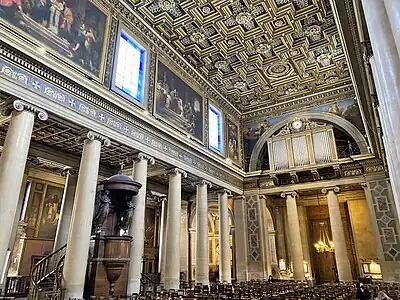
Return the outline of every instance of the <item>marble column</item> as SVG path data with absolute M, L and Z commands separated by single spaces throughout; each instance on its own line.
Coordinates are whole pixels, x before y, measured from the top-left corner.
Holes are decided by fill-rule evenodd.
M 159 255 L 159 262 L 160 284 L 163 286 L 165 283 L 165 268 L 166 246 L 166 235 L 167 213 L 167 198 L 162 196 L 161 201 L 161 219 L 160 230 L 161 230 L 160 234 Z
M 12 116 L 5 140 L 2 153 L 0 159 L 0 248 L 0 274 L 3 273 L 7 258 L 9 249 L 9 244 L 13 228 L 21 187 L 23 180 L 25 167 L 28 154 L 35 117 L 36 114 L 41 121 L 47 120 L 48 116 L 45 111 L 22 100 L 15 100 L 12 105 Z
M 396 44 L 399 57 L 400 59 L 400 2 L 397 0 L 384 0 L 391 27 L 395 41 Z
M 383 0 L 377 0 L 373 1 L 367 0 L 362 0 L 365 18 L 369 33 L 374 56 L 374 60 L 373 73 L 374 79 L 382 94 L 379 98 L 380 114 L 381 120 L 384 120 L 383 132 L 386 141 L 395 141 L 400 135 L 400 102 L 397 100 L 400 99 L 400 60 L 398 51 L 386 8 Z M 400 148 L 396 144 L 393 148 L 386 143 L 387 161 L 395 166 L 400 165 Z M 395 198 L 399 216 L 400 214 L 400 195 L 397 191 L 400 186 L 400 178 L 398 174 L 397 168 L 391 168 L 390 173 L 390 177 L 395 189 Z
M 133 237 L 130 250 L 130 258 L 128 276 L 127 295 L 140 292 L 140 283 L 143 261 L 144 246 L 145 224 L 146 190 L 147 192 L 147 174 L 148 164 L 153 165 L 155 162 L 154 158 L 142 153 L 138 153 L 134 159 L 134 166 L 133 179 L 141 184 L 142 186 L 137 196 L 135 196 L 133 201 L 135 209 L 129 229 L 129 235 Z
M 70 227 L 72 215 L 75 193 L 77 182 L 77 175 L 74 171 L 69 168 L 63 171 L 63 175 L 67 176 L 64 188 L 64 193 L 62 202 L 62 206 L 60 210 L 60 217 L 56 234 L 53 250 L 54 251 L 60 248 L 66 244 L 68 240 L 69 229 Z
M 225 190 L 218 194 L 219 206 L 219 274 L 220 282 L 224 282 L 231 283 L 231 277 L 230 254 L 230 239 L 229 220 L 228 197 L 228 193 L 231 193 L 227 190 Z
M 330 221 L 333 241 L 335 248 L 335 256 L 336 264 L 338 272 L 339 281 L 351 281 L 353 280 L 351 271 L 351 267 L 348 255 L 343 224 L 337 194 L 340 190 L 339 187 L 331 187 L 322 189 L 322 193 L 327 194 L 327 198 L 329 214 Z
M 245 197 L 242 195 L 233 197 L 234 208 L 235 228 L 235 248 L 236 270 L 236 282 L 246 282 L 248 279 L 247 246 L 247 229 L 246 218 Z
M 181 195 L 181 178 L 187 176 L 186 172 L 175 167 L 169 174 L 168 208 L 168 211 L 166 232 L 165 271 L 165 281 L 164 288 L 168 290 L 173 289 L 178 290 L 180 285 L 180 241 Z
M 282 193 L 281 196 L 282 198 L 286 198 L 286 203 L 288 224 L 289 232 L 290 242 L 289 246 L 291 250 L 291 257 L 293 265 L 293 276 L 295 280 L 305 280 L 304 268 L 303 261 L 303 253 L 302 246 L 300 229 L 298 213 L 297 208 L 296 198 L 299 195 L 295 192 L 290 192 L 286 193 Z
M 64 299 L 77 298 L 82 298 L 84 289 L 85 279 L 92 225 L 92 219 L 94 211 L 95 199 L 98 177 L 101 148 L 102 144 L 108 147 L 111 143 L 109 139 L 95 132 L 89 131 L 85 136 L 81 136 L 78 140 L 83 141 L 83 148 L 74 200 L 72 216 L 68 239 L 65 259 L 63 273 L 63 285 L 65 288 L 65 294 Z
M 197 184 L 196 205 L 196 219 L 197 223 L 196 228 L 197 237 L 196 244 L 196 283 L 200 283 L 204 285 L 209 285 L 209 258 L 208 235 L 208 206 L 207 191 L 207 187 L 211 187 L 211 183 L 207 181 L 203 180 Z
M 283 214 L 283 210 L 280 206 L 275 208 L 276 220 L 276 230 L 277 236 L 276 234 L 277 246 L 278 258 L 278 262 L 282 259 L 284 260 L 285 264 L 286 265 L 288 261 L 286 254 L 286 246 L 284 233 L 284 229 L 283 218 L 284 218 Z M 284 270 L 279 270 L 282 271 Z

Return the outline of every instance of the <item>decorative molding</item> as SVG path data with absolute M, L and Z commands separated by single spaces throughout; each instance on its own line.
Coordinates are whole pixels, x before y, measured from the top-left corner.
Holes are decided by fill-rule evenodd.
M 155 163 L 155 159 L 151 156 L 141 152 L 136 154 L 135 154 L 133 158 L 135 160 L 139 160 L 139 161 L 143 160 L 147 160 L 149 165 L 154 165 Z
M 388 183 L 384 178 L 383 180 L 371 181 L 367 182 L 367 187 L 364 188 L 366 192 L 370 194 L 370 198 L 367 194 L 367 199 L 370 199 L 374 215 L 373 216 L 376 223 L 385 261 L 400 261 L 400 230 L 399 221 L 394 198 Z
M 167 169 L 167 174 L 177 174 L 175 175 L 181 174 L 183 178 L 186 178 L 187 176 L 187 172 L 179 168 L 173 168 L 168 170 Z
M 282 102 L 276 105 L 271 106 L 258 110 L 252 110 L 248 112 L 243 111 L 242 116 L 242 122 L 247 123 L 255 122 L 268 117 L 276 117 L 288 112 L 308 109 L 309 108 L 323 105 L 336 102 L 342 100 L 355 97 L 353 86 L 350 84 L 336 89 L 315 94 L 304 97 L 296 97 L 293 101 L 289 102 Z
M 109 17 L 111 18 L 110 23 L 109 38 L 109 42 L 106 60 L 105 64 L 104 85 L 108 88 L 110 88 L 112 84 L 112 80 L 114 61 L 115 56 L 116 52 L 116 43 L 118 28 L 118 20 L 113 17 Z
M 85 140 L 93 141 L 96 140 L 100 141 L 102 145 L 103 145 L 107 147 L 111 145 L 111 142 L 109 138 L 102 135 L 96 132 L 92 131 L 88 131 L 84 133 L 82 133 L 78 138 L 77 136 L 76 140 L 78 143 L 82 143 Z
M 36 157 L 28 155 L 26 165 L 28 167 L 35 167 L 39 166 L 40 162 L 40 160 Z M 3 149 L 3 148 L 2 146 L 1 153 Z
M 13 101 L 13 103 L 12 104 L 5 107 L 2 112 L 2 115 L 8 115 L 13 111 L 11 110 L 15 110 L 19 112 L 25 111 L 25 110 L 33 113 L 37 115 L 37 116 L 41 121 L 45 121 L 48 119 L 48 115 L 46 111 L 45 110 L 34 105 L 30 103 L 20 99 Z
M 222 170 L 213 163 L 212 164 L 205 162 L 204 158 L 195 155 L 188 151 L 177 143 L 170 142 L 163 138 L 160 132 L 150 132 L 152 126 L 139 121 L 127 112 L 112 105 L 97 97 L 90 96 L 85 98 L 84 95 L 88 96 L 83 90 L 74 88 L 80 97 L 73 96 L 63 90 L 48 83 L 48 79 L 55 79 L 59 84 L 63 81 L 47 73 L 44 69 L 40 69 L 35 65 L 31 64 L 20 58 L 14 57 L 17 61 L 21 62 L 33 72 L 39 72 L 46 75 L 46 80 L 31 74 L 20 68 L 0 59 L 0 76 L 9 81 L 18 85 L 47 99 L 98 123 L 110 128 L 138 142 L 150 147 L 163 154 L 175 159 L 178 159 L 199 170 L 241 189 L 243 188 L 241 176 L 236 176 L 228 172 Z M 26 79 L 23 83 L 15 77 L 10 77 L 1 72 L 5 66 Z M 44 92 L 46 89 L 51 90 L 63 97 L 56 97 Z M 0 56 L 4 54 L 0 43 Z M 73 88 L 72 83 L 68 87 Z M 63 86 L 67 87 L 65 81 Z M 82 96 L 86 100 L 81 100 Z
M 232 105 L 221 93 L 192 66 L 168 43 L 154 29 L 149 27 L 146 23 L 137 13 L 133 4 L 129 1 L 125 2 L 118 0 L 103 0 L 104 3 L 113 6 L 114 10 L 113 13 L 118 19 L 122 20 L 127 27 L 142 40 L 151 46 L 153 51 L 157 53 L 158 55 L 166 58 L 174 64 L 177 75 L 188 78 L 197 85 L 202 85 L 204 93 L 208 93 L 212 99 L 216 101 L 228 112 L 234 116 L 240 118 L 240 111 Z
M 206 186 L 209 188 L 213 187 L 212 186 L 212 183 L 204 179 L 201 180 L 193 183 L 191 184 L 194 186 L 208 185 Z
M 326 194 L 330 191 L 332 191 L 336 194 L 338 194 L 340 192 L 340 188 L 338 186 L 335 186 L 331 187 L 324 188 L 320 191 L 324 194 Z
M 258 205 L 259 200 L 257 195 L 253 195 L 245 198 L 245 202 L 247 225 L 248 251 L 248 257 L 250 261 L 262 261 L 261 235 L 260 214 L 259 210 Z
M 233 193 L 229 190 L 227 189 L 223 189 L 219 191 L 216 193 L 221 194 L 227 194 L 229 196 L 233 195 L 231 194 Z
M 298 198 L 298 193 L 295 191 L 288 191 L 290 192 L 285 192 L 281 193 L 281 197 L 286 199 L 289 195 L 290 196 L 294 198 Z

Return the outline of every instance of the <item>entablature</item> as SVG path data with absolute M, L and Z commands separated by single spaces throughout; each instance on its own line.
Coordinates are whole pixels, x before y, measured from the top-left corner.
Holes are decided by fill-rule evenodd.
M 181 166 L 185 166 L 192 171 L 207 174 L 208 178 L 213 178 L 221 183 L 226 182 L 228 187 L 238 193 L 242 192 L 242 177 L 245 173 L 240 169 L 232 164 L 227 164 L 224 158 L 207 150 L 185 136 L 180 136 L 153 117 L 132 105 L 127 105 L 123 108 L 114 103 L 114 99 L 118 104 L 118 97 L 109 91 L 98 89 L 94 91 L 90 91 L 26 56 L 12 49 L 8 45 L 0 43 L 0 82 L 3 90 L 12 95 L 25 99 L 42 107 L 55 114 L 68 119 L 79 124 L 88 124 L 88 128 L 100 126 L 107 128 L 108 136 L 123 143 L 128 139 L 130 143 L 138 149 L 142 147 L 148 148 L 150 153 L 167 161 L 177 161 Z M 97 94 L 97 90 L 102 92 Z

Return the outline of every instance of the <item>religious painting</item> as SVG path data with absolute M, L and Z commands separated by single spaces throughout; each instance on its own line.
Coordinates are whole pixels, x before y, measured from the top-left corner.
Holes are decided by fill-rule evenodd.
M 62 201 L 63 189 L 55 186 L 48 185 L 42 207 L 40 222 L 38 230 L 38 238 L 54 239 L 55 237 L 59 219 L 61 206 Z
M 73 62 L 86 73 L 97 78 L 101 78 L 102 74 L 108 26 L 108 15 L 103 11 L 90 0 L 0 0 L 0 18 L 9 24 L 11 24 L 23 31 L 23 33 L 39 42 L 37 45 L 56 53 Z
M 145 230 L 144 241 L 145 247 L 154 247 L 155 224 L 155 219 L 156 213 L 155 209 L 151 208 L 146 208 L 145 213 Z
M 184 132 L 189 134 L 203 143 L 204 133 L 204 104 L 203 97 L 188 85 L 172 71 L 165 66 L 162 62 L 158 61 L 157 70 L 157 79 L 155 95 L 155 114 L 167 122 L 172 124 Z
M 239 129 L 238 125 L 227 119 L 227 139 L 228 149 L 227 154 L 228 152 L 228 158 L 230 159 L 237 164 L 240 164 L 240 158 L 239 137 Z

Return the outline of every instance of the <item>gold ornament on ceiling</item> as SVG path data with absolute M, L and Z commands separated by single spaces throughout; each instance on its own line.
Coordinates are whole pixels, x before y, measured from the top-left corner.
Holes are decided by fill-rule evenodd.
M 211 0 L 203 1 L 181 0 L 156 0 L 152 1 L 132 0 L 131 4 L 144 19 L 161 34 L 166 41 L 184 56 L 186 60 L 212 83 L 215 88 L 243 112 L 248 112 L 255 108 L 259 109 L 284 102 L 296 101 L 300 96 L 309 96 L 345 86 L 351 85 L 351 79 L 329 0 L 233 0 L 229 1 Z M 323 76 L 328 72 L 337 72 L 334 76 Z

